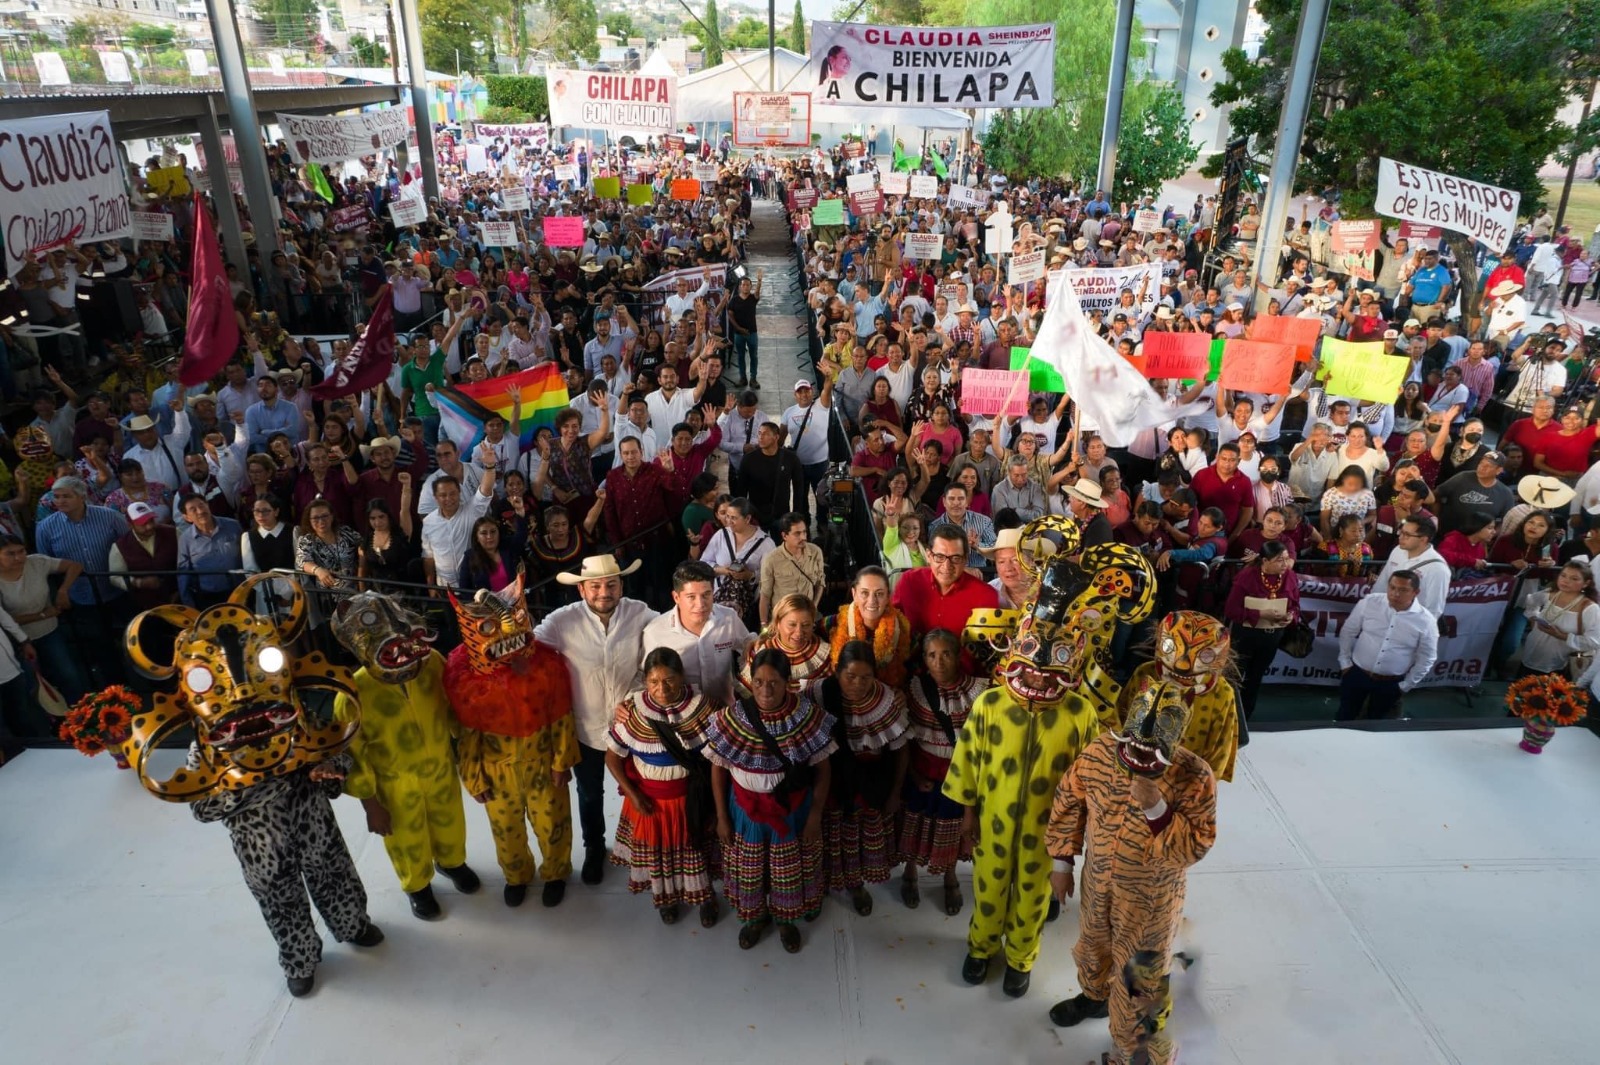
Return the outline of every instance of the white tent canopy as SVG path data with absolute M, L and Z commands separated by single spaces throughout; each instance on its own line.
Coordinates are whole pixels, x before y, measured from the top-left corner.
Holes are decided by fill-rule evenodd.
M 777 91 L 808 92 L 815 90 L 807 57 L 780 46 L 771 59 L 766 51 L 751 51 L 733 55 L 719 65 L 679 79 L 677 113 L 679 123 L 732 123 L 734 92 L 769 92 L 769 73 Z M 966 112 L 947 108 L 931 109 L 900 107 L 847 107 L 818 105 L 814 98 L 812 129 L 828 143 L 852 128 L 875 124 L 880 131 L 899 126 L 905 131 L 966 129 L 972 124 Z

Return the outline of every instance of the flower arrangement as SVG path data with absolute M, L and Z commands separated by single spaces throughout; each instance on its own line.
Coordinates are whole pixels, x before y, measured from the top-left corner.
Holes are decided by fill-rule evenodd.
M 118 747 L 128 738 L 132 719 L 143 711 L 142 699 L 124 686 L 110 686 L 98 692 L 87 694 L 69 711 L 61 726 L 61 735 L 82 753 L 92 757 L 109 748 L 119 765 L 126 766 L 126 761 Z
M 1523 737 L 1519 745 L 1525 752 L 1539 754 L 1553 736 L 1556 727 L 1574 724 L 1587 715 L 1589 694 L 1561 674 L 1544 674 L 1525 677 L 1510 684 L 1506 694 L 1506 704 L 1509 710 L 1524 721 Z

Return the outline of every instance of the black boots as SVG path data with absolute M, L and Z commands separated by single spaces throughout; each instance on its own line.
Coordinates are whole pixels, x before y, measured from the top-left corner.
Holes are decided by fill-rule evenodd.
M 454 867 L 448 867 L 438 866 L 438 871 L 448 878 L 460 894 L 474 894 L 481 888 L 480 878 L 466 863 Z
M 1052 1023 L 1060 1027 L 1071 1027 L 1087 1019 L 1103 1019 L 1108 1017 L 1108 1005 L 1106 1001 L 1092 999 L 1081 993 L 1073 998 L 1058 1003 L 1050 1009 L 1049 1014 Z
M 431 886 L 427 886 L 418 891 L 407 893 L 414 916 L 426 920 L 433 920 L 441 915 L 441 908 L 434 895 Z

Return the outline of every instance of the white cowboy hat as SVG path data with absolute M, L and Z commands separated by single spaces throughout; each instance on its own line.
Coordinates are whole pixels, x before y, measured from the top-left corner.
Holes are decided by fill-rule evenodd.
M 627 568 L 619 568 L 615 557 L 612 553 L 585 557 L 578 573 L 563 572 L 556 574 L 556 581 L 566 585 L 576 585 L 585 581 L 624 577 L 637 571 L 642 564 L 642 559 L 635 559 Z
M 1489 294 L 1493 297 L 1501 297 L 1510 295 L 1521 290 L 1523 286 L 1511 280 L 1504 280 L 1497 285 Z
M 1064 488 L 1064 493 L 1087 505 L 1099 509 L 1105 509 L 1110 506 L 1103 498 L 1101 487 L 1099 483 L 1087 478 L 1080 478 L 1074 485 Z
M 361 444 L 359 450 L 364 458 L 369 458 L 372 451 L 382 447 L 387 447 L 392 449 L 398 454 L 401 448 L 402 440 L 399 436 L 391 437 L 378 436 L 366 444 Z
M 1533 474 L 1522 477 L 1517 483 L 1517 494 L 1524 502 L 1543 509 L 1555 509 L 1568 505 L 1576 494 L 1574 488 L 1551 476 Z
M 978 547 L 979 552 L 986 557 L 993 558 L 999 551 L 1007 549 L 1021 550 L 1025 548 L 1037 554 L 1055 554 L 1057 545 L 1046 537 L 1023 538 L 1023 530 L 1019 528 L 1011 528 L 998 532 L 995 544 L 990 547 Z

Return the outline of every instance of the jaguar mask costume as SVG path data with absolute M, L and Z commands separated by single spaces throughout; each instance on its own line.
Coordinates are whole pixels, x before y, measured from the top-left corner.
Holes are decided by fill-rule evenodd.
M 1138 622 L 1153 610 L 1154 571 L 1141 554 L 1117 544 L 1097 545 L 1080 552 L 1076 523 L 1046 517 L 1024 529 L 1024 567 L 1038 581 L 1033 598 L 1016 616 L 1015 630 L 1006 632 L 1002 617 L 986 616 L 967 635 L 1001 651 L 994 685 L 980 695 L 960 733 L 943 788 L 945 796 L 973 810 L 978 834 L 973 849 L 976 905 L 969 928 L 968 957 L 962 973 L 971 982 L 982 982 L 990 958 L 1004 949 L 1008 971 L 1005 989 L 1014 996 L 1025 992 L 1049 903 L 1048 859 L 1044 842 L 1052 795 L 1060 779 L 1101 728 L 1094 706 L 1077 689 L 1087 660 L 1108 650 L 1116 621 Z M 1061 540 L 1054 554 L 1027 547 L 1048 531 Z
M 346 750 L 360 729 L 358 695 L 349 672 L 317 653 L 291 657 L 288 650 L 304 625 L 307 601 L 296 583 L 287 616 L 280 620 L 257 614 L 249 607 L 256 584 L 273 578 L 264 574 L 247 579 L 225 602 L 202 611 L 168 604 L 137 615 L 127 628 L 126 647 L 134 666 L 154 680 L 177 679 L 176 693 L 156 692 L 150 710 L 135 717 L 123 750 L 145 787 L 163 800 L 189 802 L 197 820 L 225 822 L 246 881 L 276 942 L 291 992 L 297 996 L 310 992 L 323 945 L 310 916 L 313 902 L 336 939 L 373 947 L 383 936 L 368 920 L 365 893 L 329 803 L 341 791 L 351 760 Z M 185 766 L 162 780 L 151 774 L 150 757 L 158 744 L 187 725 L 196 733 Z M 300 695 L 309 690 L 331 691 L 352 702 L 345 719 L 327 725 L 309 717 Z M 157 651 L 159 629 L 178 628 L 169 659 Z
M 1142 692 L 1154 684 L 1168 685 L 1186 694 L 1189 712 L 1180 744 L 1206 760 L 1219 780 L 1232 781 L 1239 743 L 1239 717 L 1235 690 L 1228 678 L 1232 660 L 1228 627 L 1215 618 L 1195 611 L 1177 611 L 1162 619 L 1155 636 L 1155 660 L 1139 666 L 1119 693 L 1119 718 L 1131 724 L 1130 715 Z
M 458 751 L 460 777 L 468 792 L 487 807 L 500 864 L 507 881 L 506 902 L 519 905 L 535 875 L 534 858 L 527 841 L 527 824 L 531 821 L 542 854 L 539 875 L 545 882 L 545 905 L 559 904 L 571 866 L 572 833 L 568 777 L 580 759 L 567 664 L 560 654 L 534 639 L 520 577 L 498 595 L 483 590 L 466 602 L 451 596 L 463 642 L 450 655 L 444 670 L 444 688 L 460 724 Z
M 345 720 L 359 712 L 362 725 L 350 748 L 354 764 L 345 791 L 363 802 L 371 830 L 382 833 L 385 849 L 417 916 L 430 919 L 441 912 L 430 887 L 436 866 L 466 894 L 478 890 L 478 878 L 466 864 L 466 827 L 460 783 L 451 746 L 459 730 L 444 688 L 444 658 L 430 646 L 433 638 L 421 617 L 396 599 L 365 591 L 342 601 L 332 623 L 334 635 L 363 663 L 352 679 L 359 698 L 340 697 L 335 704 L 335 718 Z

